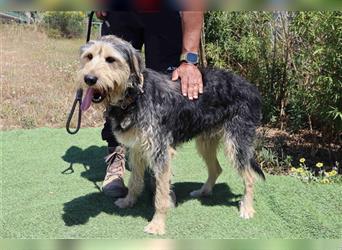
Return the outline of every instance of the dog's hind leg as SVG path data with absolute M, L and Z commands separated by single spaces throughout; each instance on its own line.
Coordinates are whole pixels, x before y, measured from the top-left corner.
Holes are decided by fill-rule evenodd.
M 199 136 L 196 141 L 197 150 L 204 160 L 206 164 L 208 171 L 208 178 L 205 184 L 198 190 L 193 191 L 189 194 L 193 197 L 198 197 L 210 195 L 217 179 L 220 174 L 221 174 L 222 170 L 217 158 L 217 150 L 219 142 L 219 137 L 215 137 Z
M 146 166 L 146 162 L 140 150 L 136 150 L 132 149 L 129 152 L 129 160 L 130 164 L 129 164 L 132 169 L 132 170 L 128 185 L 128 194 L 123 198 L 118 199 L 115 203 L 118 207 L 122 208 L 131 207 L 135 204 L 136 200 L 143 190 L 144 184 L 144 174 Z
M 225 132 L 224 136 L 225 152 L 232 162 L 232 163 L 242 177 L 244 181 L 245 190 L 243 198 L 240 203 L 240 217 L 247 219 L 252 218 L 255 212 L 253 208 L 253 192 L 255 177 L 255 173 L 259 174 L 263 177 L 262 171 L 258 172 L 255 170 L 256 166 L 252 165 L 255 163 L 254 158 L 253 141 L 255 134 L 255 127 L 247 123 L 243 123 L 237 116 L 235 121 L 230 122 L 225 124 Z
M 154 166 L 153 168 L 155 175 L 156 182 L 155 203 L 155 213 L 150 223 L 144 228 L 144 232 L 152 234 L 156 234 L 161 235 L 165 233 L 165 224 L 167 212 L 170 207 L 172 203 L 170 196 L 170 185 L 171 171 L 169 161 L 169 156 L 168 159 L 163 160 L 163 163 L 157 164 L 160 166 Z
M 254 181 L 255 179 L 252 172 L 250 168 L 245 168 L 247 169 L 242 170 L 241 174 L 243 178 L 244 182 L 245 189 L 245 193 L 243 198 L 240 202 L 240 217 L 246 219 L 252 218 L 254 215 L 255 211 L 253 207 L 253 197 Z

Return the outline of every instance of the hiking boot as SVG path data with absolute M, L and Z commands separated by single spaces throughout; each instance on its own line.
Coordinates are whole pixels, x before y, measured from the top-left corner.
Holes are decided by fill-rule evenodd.
M 108 165 L 106 172 L 106 175 L 103 182 L 102 186 L 102 190 L 104 194 L 115 198 L 125 197 L 128 191 L 124 184 L 123 178 L 125 170 L 125 152 L 124 147 L 118 146 L 113 150 L 112 148 L 108 148 L 109 154 L 105 159 L 105 160 Z

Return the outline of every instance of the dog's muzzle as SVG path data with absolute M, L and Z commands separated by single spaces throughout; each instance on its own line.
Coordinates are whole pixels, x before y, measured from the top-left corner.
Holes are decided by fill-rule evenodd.
M 93 86 L 97 83 L 98 79 L 97 77 L 93 75 L 88 74 L 84 76 L 84 81 L 89 87 L 86 92 L 86 94 L 84 98 L 82 103 L 81 108 L 84 112 L 86 110 L 90 107 L 91 103 L 91 102 L 98 103 L 102 102 L 105 97 L 106 96 L 97 89 L 92 87 Z

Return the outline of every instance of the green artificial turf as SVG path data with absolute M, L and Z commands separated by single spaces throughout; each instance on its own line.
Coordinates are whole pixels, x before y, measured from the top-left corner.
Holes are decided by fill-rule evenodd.
M 103 161 L 106 151 L 105 143 L 100 139 L 100 129 L 81 129 L 79 134 L 72 136 L 67 134 L 64 129 L 36 129 L 1 132 L 2 168 L 1 172 L 2 190 L 1 209 L 2 219 L 1 238 L 117 238 L 122 239 L 155 237 L 143 233 L 143 229 L 153 215 L 152 197 L 149 190 L 145 191 L 134 208 L 122 210 L 115 207 L 112 199 L 104 196 L 98 189 L 105 174 L 105 166 Z M 292 177 L 284 176 L 267 176 L 266 182 L 257 182 L 255 193 L 255 208 L 257 212 L 254 218 L 250 220 L 240 219 L 238 211 L 238 202 L 243 192 L 243 186 L 239 177 L 227 163 L 221 152 L 219 159 L 224 170 L 219 178 L 212 197 L 200 199 L 191 199 L 188 195 L 190 191 L 199 188 L 206 177 L 206 170 L 204 164 L 195 152 L 193 143 L 188 143 L 178 149 L 178 153 L 173 162 L 173 181 L 179 205 L 170 211 L 167 221 L 167 233 L 164 238 L 263 238 L 342 238 L 341 230 L 342 226 L 342 187 L 338 184 L 305 184 Z M 125 178 L 126 184 L 130 173 L 127 170 Z

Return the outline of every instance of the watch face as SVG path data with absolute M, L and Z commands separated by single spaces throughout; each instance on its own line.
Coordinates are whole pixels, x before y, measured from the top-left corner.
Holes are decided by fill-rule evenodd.
M 194 53 L 188 53 L 187 56 L 187 58 L 186 58 L 188 62 L 193 63 L 197 63 L 198 61 L 198 55 Z

